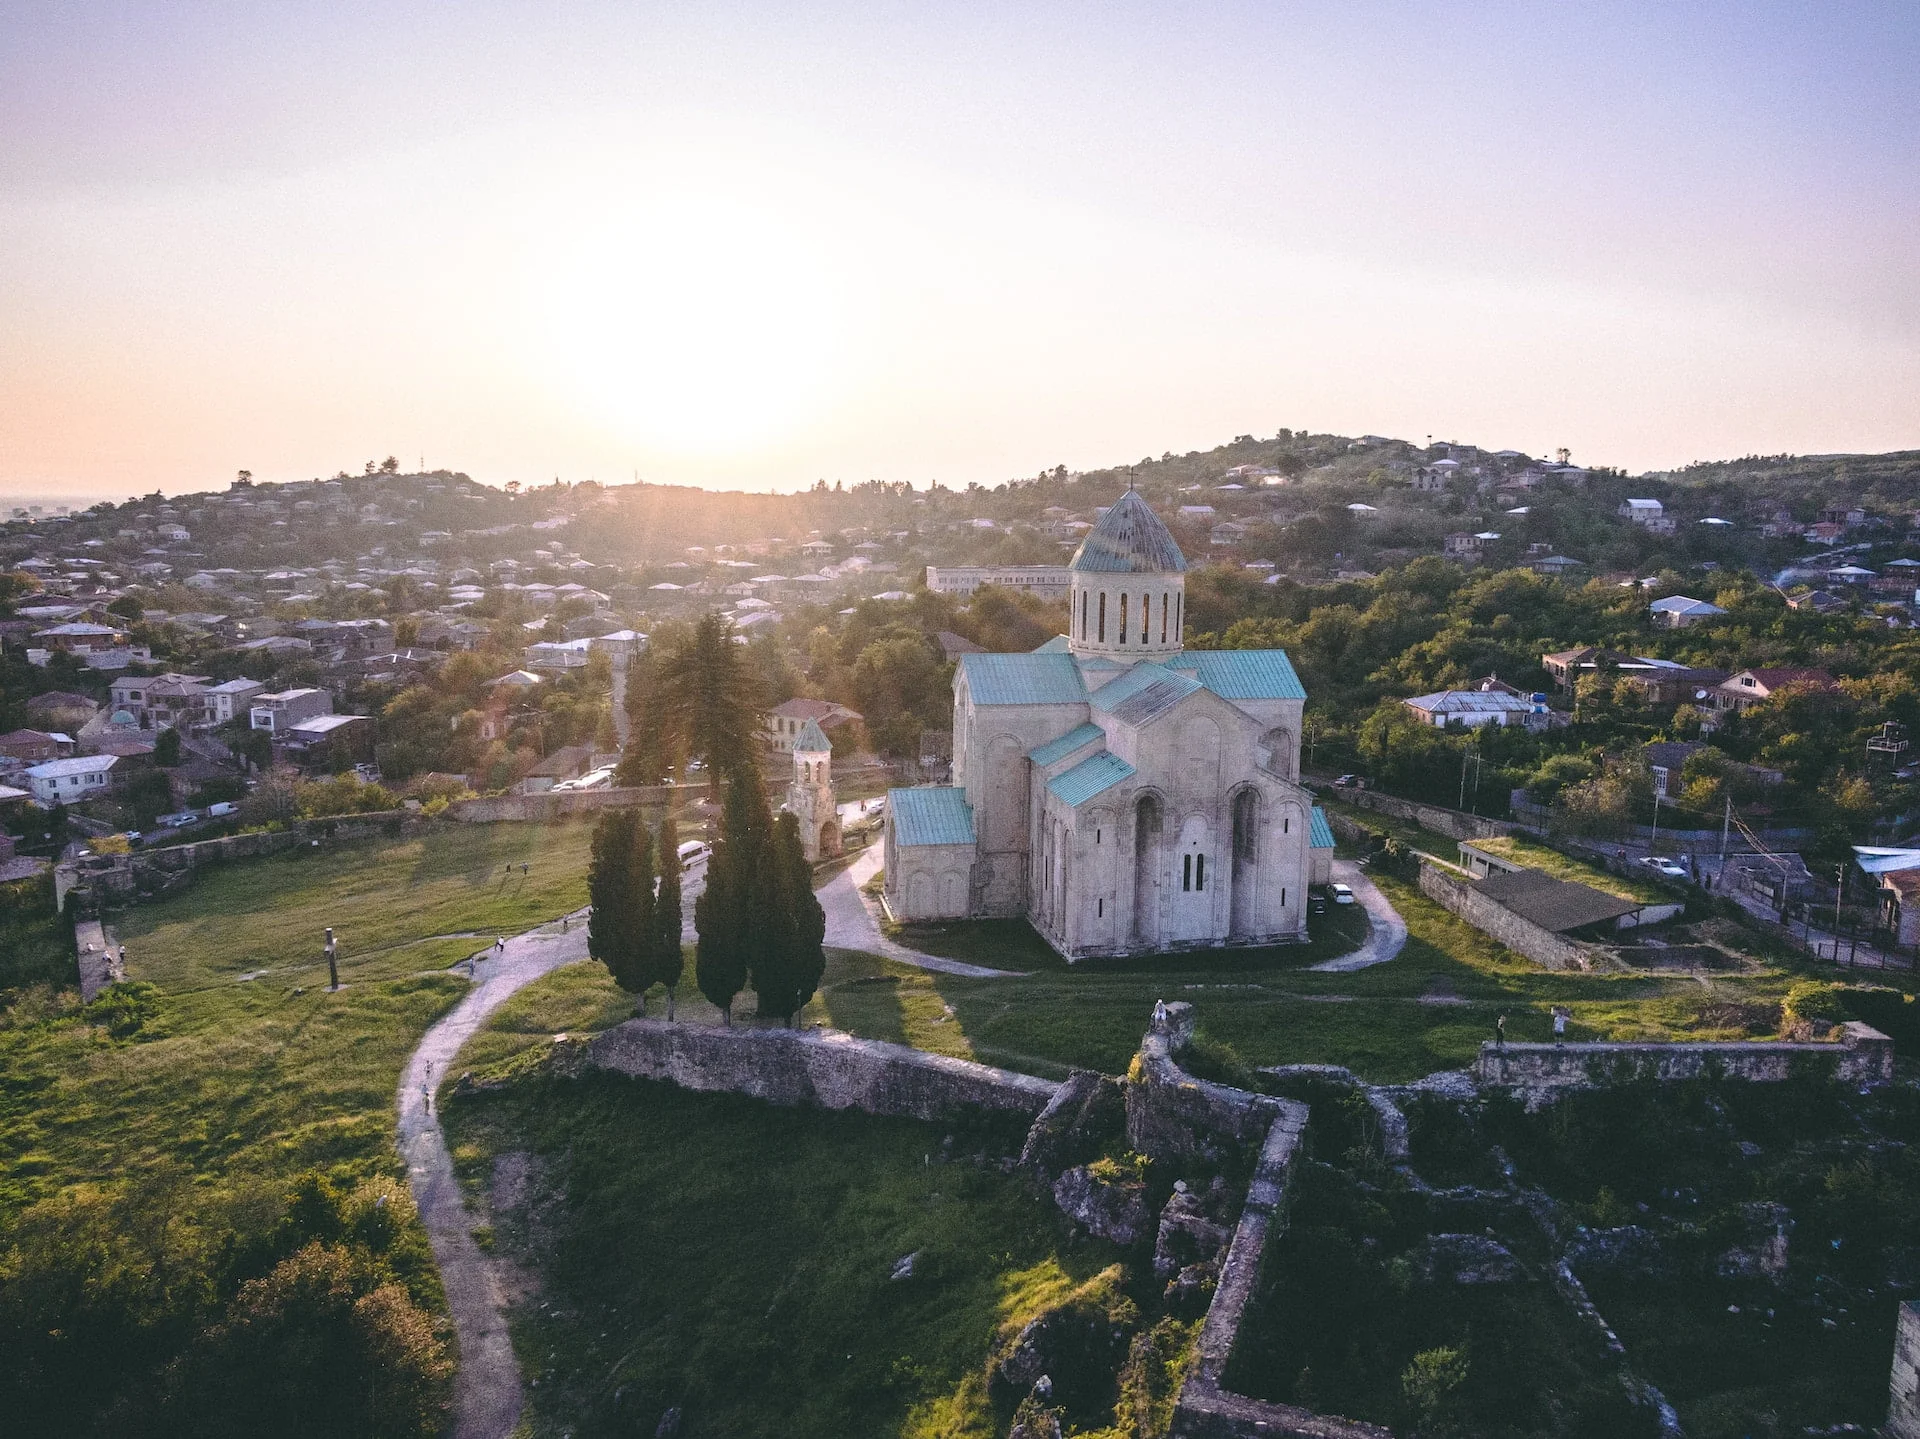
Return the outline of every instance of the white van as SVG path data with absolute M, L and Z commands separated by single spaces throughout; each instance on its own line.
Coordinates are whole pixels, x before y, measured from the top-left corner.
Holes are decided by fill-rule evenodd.
M 705 841 L 685 841 L 678 846 L 678 854 L 682 872 L 686 872 L 697 864 L 706 861 L 710 856 L 710 847 Z

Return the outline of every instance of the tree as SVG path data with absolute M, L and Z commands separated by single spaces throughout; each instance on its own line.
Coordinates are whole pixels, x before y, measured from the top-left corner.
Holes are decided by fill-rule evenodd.
M 106 608 L 108 613 L 136 622 L 143 618 L 144 609 L 139 599 L 131 595 L 122 595 L 108 604 Z
M 241 469 L 237 473 L 234 488 L 251 488 L 253 484 L 253 476 L 251 471 L 247 469 Z
M 779 1014 L 788 1025 L 813 996 L 824 972 L 824 913 L 812 890 L 812 873 L 801 844 L 796 816 L 784 812 L 775 823 L 766 863 L 756 877 L 756 896 L 752 909 L 756 917 L 758 945 L 752 980 L 762 1015 Z
M 628 740 L 614 781 L 621 786 L 651 786 L 661 784 L 673 764 L 673 744 L 659 687 L 658 667 L 650 651 L 633 657 L 628 663 L 624 704 L 629 724 Z
M 651 832 L 636 811 L 629 811 L 633 835 L 630 878 L 628 888 L 630 909 L 626 921 L 620 968 L 615 973 L 616 982 L 637 997 L 636 1011 L 644 1016 L 646 992 L 656 980 L 658 929 L 656 917 L 654 842 Z
M 399 464 L 395 456 L 390 455 L 381 462 L 379 469 L 381 473 L 389 475 L 398 474 Z
M 180 764 L 182 743 L 178 729 L 170 727 L 162 730 L 155 740 L 154 761 L 157 766 L 171 768 Z
M 602 813 L 593 835 L 588 880 L 590 906 L 588 937 L 589 954 L 605 965 L 617 983 L 628 988 L 622 976 L 635 901 L 632 891 L 635 868 L 635 813 L 628 810 L 612 810 Z
M 766 865 L 771 819 L 757 768 L 748 762 L 733 768 L 729 776 L 720 838 L 709 861 L 706 887 L 696 902 L 696 979 L 703 995 L 721 1009 L 725 1023 L 731 1024 L 731 1004 L 746 984 L 756 951 L 755 929 L 765 918 L 754 911 L 755 878 Z
M 659 885 L 655 905 L 656 934 L 653 954 L 654 976 L 666 989 L 668 1020 L 674 1019 L 675 991 L 684 971 L 684 956 L 682 944 L 682 890 L 677 825 L 670 812 L 661 820 L 657 848 L 659 859 Z
M 690 642 L 661 661 L 662 693 L 668 732 L 684 740 L 690 753 L 704 759 L 712 775 L 732 774 L 750 761 L 754 737 L 761 720 L 761 701 L 728 621 L 710 611 L 697 622 Z

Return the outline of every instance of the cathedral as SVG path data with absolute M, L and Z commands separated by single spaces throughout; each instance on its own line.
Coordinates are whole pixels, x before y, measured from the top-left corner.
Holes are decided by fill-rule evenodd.
M 884 859 L 886 905 L 900 921 L 1023 916 L 1068 960 L 1227 945 L 1262 945 L 1306 939 L 1309 884 L 1327 880 L 1334 839 L 1298 777 L 1304 690 L 1284 651 L 1186 651 L 1182 643 L 1186 561 L 1169 531 L 1131 489 L 1089 531 L 1070 563 L 1069 631 L 1028 654 L 963 654 L 954 678 L 953 785 L 893 789 L 888 796 Z

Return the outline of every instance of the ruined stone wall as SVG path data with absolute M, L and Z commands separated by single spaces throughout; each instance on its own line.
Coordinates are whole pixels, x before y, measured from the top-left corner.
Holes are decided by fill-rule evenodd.
M 1553 970 L 1588 970 L 1597 954 L 1595 947 L 1569 940 L 1523 918 L 1479 891 L 1470 880 L 1452 874 L 1423 859 L 1419 883 L 1422 892 L 1458 916 L 1521 955 Z
M 1838 1042 L 1627 1043 L 1483 1044 L 1473 1071 L 1482 1084 L 1547 1094 L 1559 1090 L 1584 1087 L 1623 1077 L 1650 1077 L 1665 1081 L 1691 1079 L 1716 1071 L 1728 1078 L 1752 1082 L 1779 1082 L 1805 1074 L 1857 1085 L 1886 1083 L 1893 1078 L 1893 1042 L 1888 1036 L 1861 1022 L 1843 1024 Z
M 1515 833 L 1521 827 L 1510 822 L 1487 819 L 1452 810 L 1401 799 L 1371 790 L 1341 788 L 1331 792 L 1340 802 L 1395 817 L 1457 840 L 1483 839 Z
M 939 1121 L 982 1110 L 1016 1114 L 1031 1123 L 1048 1106 L 1059 1086 L 1056 1082 L 831 1030 L 726 1028 L 635 1018 L 603 1032 L 585 1046 L 584 1064 L 632 1076 L 669 1082 L 690 1090 L 734 1092 L 782 1105 L 858 1110 L 869 1114 Z
M 170 894 L 189 885 L 198 871 L 219 864 L 327 844 L 404 833 L 408 827 L 424 823 L 417 816 L 396 810 L 299 821 L 277 831 L 239 834 L 160 848 L 138 850 L 126 855 L 90 856 L 56 866 L 56 904 L 63 904 L 69 892 L 76 893 L 81 914 L 97 916 L 103 908 L 125 907 Z
M 1920 1303 L 1905 1301 L 1899 1305 L 1890 1380 L 1890 1405 L 1887 1421 L 1882 1431 L 1885 1439 L 1920 1439 Z
M 692 785 L 613 788 L 520 795 L 499 795 L 457 801 L 449 805 L 445 814 L 456 820 L 469 823 L 518 822 L 553 823 L 577 816 L 596 814 L 604 810 L 637 807 L 677 807 L 705 798 L 708 787 L 703 784 Z

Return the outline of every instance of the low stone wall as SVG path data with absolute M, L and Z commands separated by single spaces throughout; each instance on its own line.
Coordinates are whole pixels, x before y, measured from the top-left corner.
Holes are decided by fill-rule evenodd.
M 1356 844 L 1364 844 L 1376 833 L 1363 824 L 1343 814 L 1325 809 L 1325 814 L 1332 831 L 1338 841 Z
M 1481 1084 L 1527 1091 L 1537 1099 L 1562 1090 L 1588 1087 L 1625 1077 L 1650 1077 L 1664 1081 L 1692 1079 L 1712 1073 L 1747 1082 L 1780 1082 L 1807 1074 L 1851 1085 L 1877 1085 L 1893 1078 L 1894 1048 L 1891 1038 L 1863 1023 L 1848 1022 L 1837 1042 L 1623 1043 L 1508 1044 L 1484 1043 L 1473 1069 Z
M 709 788 L 704 783 L 680 786 L 631 787 L 482 797 L 452 802 L 445 811 L 448 817 L 466 823 L 523 822 L 549 823 L 608 810 L 636 807 L 669 808 L 705 799 Z
M 1328 790 L 1331 796 L 1343 803 L 1385 814 L 1457 840 L 1483 839 L 1513 833 L 1521 827 L 1511 822 L 1488 819 L 1453 810 L 1402 799 L 1375 791 L 1342 787 Z
M 1885 1439 L 1920 1439 L 1920 1303 L 1905 1301 L 1899 1305 L 1890 1378 L 1890 1409 L 1882 1433 Z
M 1428 861 L 1422 861 L 1419 884 L 1422 893 L 1519 954 L 1549 969 L 1581 971 L 1591 969 L 1599 952 L 1596 947 L 1569 940 L 1527 920 L 1479 891 L 1471 880 L 1451 874 Z
M 664 1081 L 692 1090 L 740 1093 L 781 1105 L 857 1110 L 876 1115 L 940 1121 L 983 1110 L 1017 1115 L 1030 1123 L 1044 1111 L 1060 1086 L 1056 1082 L 831 1030 L 726 1028 L 635 1018 L 601 1033 L 586 1045 L 583 1064 L 640 1078 Z
M 70 891 L 82 915 L 98 915 L 103 908 L 128 906 L 170 894 L 189 885 L 199 870 L 235 860 L 276 854 L 328 843 L 399 834 L 425 822 L 405 811 L 395 810 L 299 821 L 275 831 L 237 834 L 160 848 L 138 850 L 125 855 L 88 856 L 55 867 L 55 904 L 64 904 Z
M 1302 1153 L 1309 1112 L 1308 1105 L 1196 1079 L 1181 1068 L 1176 1058 L 1192 1041 L 1193 1015 L 1190 1003 L 1158 1003 L 1127 1083 L 1128 1142 L 1138 1151 L 1163 1159 L 1215 1153 L 1221 1145 L 1259 1144 L 1242 1212 L 1228 1246 L 1196 1346 L 1195 1359 L 1180 1392 L 1169 1430 L 1170 1439 L 1392 1439 L 1379 1427 L 1251 1398 L 1228 1390 L 1223 1381 L 1248 1305 L 1257 1287 L 1269 1235 L 1283 1228 L 1294 1162 Z
M 1260 1144 L 1275 1120 L 1289 1111 L 1289 1102 L 1195 1078 L 1179 1066 L 1174 1057 L 1190 1044 L 1193 1032 L 1193 1007 L 1186 1002 L 1158 1003 L 1127 1080 L 1127 1136 L 1131 1148 L 1158 1161 L 1200 1156 L 1211 1160 Z M 1298 1107 L 1304 1123 L 1304 1105 Z

